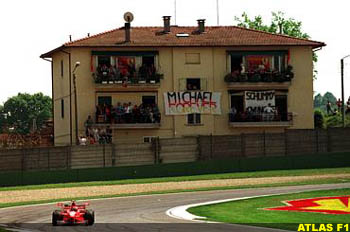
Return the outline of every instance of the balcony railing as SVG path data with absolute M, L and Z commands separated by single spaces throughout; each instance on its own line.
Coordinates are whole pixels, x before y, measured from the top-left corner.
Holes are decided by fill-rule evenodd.
M 137 72 L 132 75 L 110 74 L 112 73 L 106 72 L 95 72 L 97 73 L 93 73 L 93 77 L 96 84 L 159 84 L 161 79 L 163 79 L 163 74 L 158 73 L 150 74 L 150 75 L 139 73 Z
M 98 109 L 96 113 L 96 122 L 94 126 L 101 127 L 109 127 L 112 129 L 139 129 L 156 128 L 160 128 L 161 116 L 158 106 L 154 105 L 143 106 L 143 105 L 139 106 L 135 106 L 129 110 L 124 107 L 120 105 L 115 107 L 107 106 L 97 106 Z
M 293 123 L 293 113 L 290 112 L 286 113 L 262 113 L 248 112 L 245 112 L 241 113 L 236 113 L 238 114 L 229 113 L 229 122 L 231 126 L 248 126 L 246 127 L 253 126 L 291 126 Z
M 284 72 L 272 71 L 266 71 L 262 70 L 250 71 L 243 73 L 241 73 L 237 70 L 227 74 L 224 79 L 226 83 L 245 82 L 252 82 L 250 83 L 259 82 L 289 82 L 293 79 L 294 75 L 292 71 L 293 67 L 289 65 L 285 71 Z

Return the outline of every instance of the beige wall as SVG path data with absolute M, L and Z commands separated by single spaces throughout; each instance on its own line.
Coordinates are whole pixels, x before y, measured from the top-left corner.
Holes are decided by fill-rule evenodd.
M 201 134 L 206 135 L 233 134 L 268 131 L 277 132 L 284 130 L 284 128 L 270 128 L 266 127 L 248 128 L 231 128 L 228 124 L 228 114 L 230 102 L 227 85 L 223 80 L 229 69 L 229 65 L 226 52 L 235 48 L 165 48 L 153 49 L 159 51 L 158 62 L 158 70 L 165 75 L 157 92 L 121 92 L 98 92 L 90 71 L 91 50 L 99 49 L 75 48 L 71 51 L 71 67 L 73 71 L 75 61 L 80 61 L 81 65 L 76 72 L 77 80 L 79 134 L 84 134 L 84 123 L 88 115 L 94 116 L 97 96 L 112 96 L 113 105 L 124 99 L 133 103 L 138 103 L 142 95 L 148 95 L 153 94 L 157 95 L 158 104 L 162 115 L 161 129 L 127 130 L 118 130 L 113 133 L 119 139 L 133 138 L 140 139 L 144 136 L 176 137 Z M 202 115 L 202 124 L 195 126 L 187 125 L 187 116 L 165 116 L 164 109 L 163 93 L 170 91 L 179 91 L 179 79 L 191 77 L 205 78 L 207 82 L 207 91 L 222 92 L 221 106 L 223 115 Z M 293 129 L 309 129 L 313 127 L 312 49 L 308 47 L 290 47 L 290 62 L 294 69 L 295 74 L 288 91 L 288 111 L 295 114 Z M 68 55 L 58 51 L 53 55 L 55 118 L 55 141 L 60 144 L 70 143 L 69 88 Z M 200 64 L 186 64 L 186 53 L 200 53 Z M 74 95 L 72 95 L 72 124 L 73 142 L 75 141 L 74 104 Z M 62 120 L 60 115 L 60 99 L 65 99 L 65 116 Z M 64 62 L 64 77 L 62 78 L 60 72 L 60 63 L 62 58 Z M 249 50 L 264 50 L 260 48 L 249 48 Z M 275 47 L 276 50 L 289 49 L 281 47 Z M 151 49 L 128 49 L 136 51 Z M 245 50 L 240 47 L 235 50 Z M 270 47 L 265 50 L 273 50 Z

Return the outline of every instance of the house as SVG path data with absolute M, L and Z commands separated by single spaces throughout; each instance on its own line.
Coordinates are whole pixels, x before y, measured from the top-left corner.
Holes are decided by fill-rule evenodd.
M 87 117 L 92 116 L 87 127 L 112 130 L 113 140 L 140 141 L 149 141 L 152 136 L 167 137 L 176 137 L 198 135 L 221 135 L 262 132 L 280 132 L 286 129 L 310 129 L 314 128 L 313 115 L 313 72 L 312 51 L 326 45 L 321 42 L 295 38 L 279 34 L 274 34 L 232 26 L 205 26 L 205 20 L 198 20 L 198 26 L 192 27 L 170 26 L 170 16 L 163 16 L 164 27 L 133 27 L 128 23 L 123 27 L 66 43 L 59 47 L 42 55 L 43 59 L 52 58 L 52 85 L 54 108 L 54 133 L 56 145 L 75 143 L 77 136 L 85 134 Z

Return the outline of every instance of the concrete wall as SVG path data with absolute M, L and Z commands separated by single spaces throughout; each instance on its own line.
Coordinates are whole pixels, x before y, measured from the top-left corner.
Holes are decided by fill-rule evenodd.
M 224 76 L 228 73 L 229 67 L 226 50 L 243 50 L 243 48 L 203 48 L 168 48 L 140 49 L 117 49 L 134 51 L 147 50 L 155 50 L 159 52 L 157 68 L 165 77 L 160 83 L 160 87 L 150 90 L 140 88 L 138 92 L 130 90 L 130 86 L 122 90 L 112 88 L 101 90 L 94 83 L 90 69 L 91 55 L 91 50 L 104 50 L 102 49 L 74 48 L 66 51 L 71 52 L 71 69 L 73 70 L 76 61 L 80 61 L 81 65 L 76 73 L 77 77 L 78 120 L 79 134 L 84 134 L 84 123 L 88 115 L 94 115 L 98 96 L 104 96 L 108 95 L 113 97 L 113 104 L 124 99 L 133 103 L 139 103 L 142 95 L 156 95 L 162 116 L 160 129 L 142 129 L 134 130 L 126 129 L 114 131 L 114 142 L 118 139 L 138 139 L 141 143 L 143 136 L 176 137 L 198 135 L 224 135 L 246 133 L 260 133 L 264 131 L 279 133 L 283 132 L 283 127 L 272 128 L 259 126 L 250 128 L 231 128 L 228 124 L 228 115 L 230 100 L 227 85 L 224 81 Z M 202 115 L 201 125 L 187 125 L 187 116 L 166 116 L 164 109 L 163 93 L 170 91 L 181 91 L 179 84 L 180 79 L 192 77 L 205 79 L 207 83 L 207 91 L 222 92 L 221 106 L 223 115 Z M 288 111 L 295 114 L 293 125 L 290 129 L 313 129 L 313 120 L 312 51 L 311 47 L 281 47 L 269 48 L 253 47 L 248 50 L 290 50 L 290 63 L 294 68 L 295 76 L 288 90 Z M 55 140 L 56 145 L 70 144 L 70 130 L 72 130 L 73 144 L 75 140 L 74 101 L 74 94 L 72 98 L 71 108 L 72 116 L 72 128 L 70 124 L 70 109 L 68 61 L 69 56 L 61 52 L 56 52 L 53 57 L 54 74 Z M 185 57 L 187 53 L 197 53 L 200 57 L 200 64 L 186 64 Z M 65 116 L 62 120 L 60 113 L 60 98 L 65 100 Z M 62 78 L 60 72 L 60 60 L 64 60 L 64 77 Z
M 337 128 L 339 129 L 319 130 L 286 130 L 285 133 L 269 133 L 211 136 L 184 137 L 182 138 L 156 139 L 151 143 L 135 143 L 133 144 L 121 142 L 114 144 L 82 146 L 42 148 L 24 149 L 0 150 L 0 172 L 11 171 L 74 169 L 107 167 L 132 166 L 174 163 L 193 162 L 199 160 L 211 160 L 233 158 L 272 157 L 273 156 L 293 156 L 305 154 L 312 155 L 333 152 L 350 152 L 350 128 Z

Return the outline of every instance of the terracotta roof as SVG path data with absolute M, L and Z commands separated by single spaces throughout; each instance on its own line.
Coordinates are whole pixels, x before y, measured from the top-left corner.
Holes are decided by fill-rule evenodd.
M 162 33 L 163 27 L 131 27 L 131 42 L 125 42 L 125 35 L 124 28 L 120 28 L 70 42 L 66 43 L 60 47 L 40 56 L 43 57 L 48 57 L 54 52 L 65 47 L 187 47 L 213 47 L 222 46 L 226 47 L 235 46 L 310 46 L 314 48 L 325 46 L 324 43 L 315 41 L 290 37 L 285 35 L 275 34 L 254 30 L 233 26 L 223 26 L 205 27 L 205 33 L 200 34 L 196 33 L 197 27 L 189 27 L 171 26 L 171 32 L 167 34 Z M 180 33 L 185 33 L 190 35 L 187 37 L 181 37 L 175 36 Z

